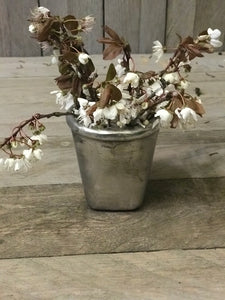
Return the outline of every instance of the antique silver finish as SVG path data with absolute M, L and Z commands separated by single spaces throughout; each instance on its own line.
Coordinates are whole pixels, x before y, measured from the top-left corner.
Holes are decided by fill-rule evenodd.
M 67 122 L 72 131 L 80 169 L 86 199 L 90 207 L 97 210 L 114 210 L 118 211 L 127 210 L 132 210 L 138 208 L 142 203 L 145 191 L 149 178 L 154 151 L 159 128 L 158 123 L 152 130 L 152 124 L 145 128 L 138 127 L 134 129 L 126 130 L 98 130 L 85 127 L 77 122 L 73 116 L 67 116 Z

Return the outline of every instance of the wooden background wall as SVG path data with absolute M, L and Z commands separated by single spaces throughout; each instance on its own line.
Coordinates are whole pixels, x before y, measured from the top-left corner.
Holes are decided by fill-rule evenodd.
M 101 53 L 102 46 L 96 42 L 96 39 L 102 36 L 102 25 L 106 24 L 119 32 L 130 42 L 133 53 L 150 53 L 152 48 L 152 42 L 157 39 L 167 46 L 172 47 L 176 45 L 177 41 L 176 32 L 183 36 L 195 34 L 209 27 L 214 28 L 219 28 L 223 33 L 221 41 L 224 41 L 225 24 L 224 20 L 225 12 L 225 0 L 81 0 L 0 0 L 0 56 L 41 56 L 40 46 L 35 41 L 31 39 L 28 30 L 28 23 L 26 21 L 30 14 L 30 10 L 36 6 L 46 6 L 51 10 L 52 14 L 65 15 L 69 13 L 78 17 L 82 17 L 91 14 L 96 17 L 96 24 L 93 32 L 89 34 L 86 46 L 90 53 Z

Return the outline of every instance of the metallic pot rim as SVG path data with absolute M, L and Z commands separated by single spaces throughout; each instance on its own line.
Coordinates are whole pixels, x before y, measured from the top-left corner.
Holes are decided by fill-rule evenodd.
M 122 129 L 118 128 L 118 130 L 106 129 L 108 130 L 100 129 L 95 129 L 86 127 L 78 122 L 74 116 L 72 115 L 68 115 L 67 114 L 66 119 L 68 125 L 71 129 L 74 134 L 76 134 L 84 136 L 90 138 L 99 140 L 116 141 L 124 141 L 138 139 L 152 134 L 159 131 L 159 123 L 160 122 L 156 123 L 153 122 L 158 119 L 154 118 L 149 124 L 149 125 L 144 128 L 140 127 L 142 126 L 137 126 L 133 128 L 127 129 Z M 154 123 L 154 128 L 153 129 L 153 125 Z

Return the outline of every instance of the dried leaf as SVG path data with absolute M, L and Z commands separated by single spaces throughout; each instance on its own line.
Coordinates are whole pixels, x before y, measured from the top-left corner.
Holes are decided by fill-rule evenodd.
M 72 80 L 71 93 L 75 98 L 77 98 L 81 96 L 82 88 L 82 83 L 79 77 L 78 79 L 78 76 L 74 76 Z
M 97 101 L 95 104 L 91 106 L 87 109 L 86 114 L 89 116 L 93 115 L 94 111 L 96 110 L 98 106 Z
M 78 61 L 78 54 L 74 52 L 68 51 L 66 52 L 62 55 L 62 57 L 63 59 L 71 63 L 74 63 Z
M 72 85 L 72 75 L 70 74 L 66 74 L 68 75 L 62 75 L 56 78 L 55 79 L 57 84 L 60 90 L 61 89 L 63 91 L 67 91 L 71 89 Z
M 110 81 L 113 80 L 116 75 L 116 71 L 115 67 L 113 63 L 111 63 L 108 69 L 106 77 L 106 81 Z
M 115 41 L 111 39 L 107 38 L 104 38 L 96 40 L 100 43 L 107 44 L 115 44 Z
M 115 58 L 119 55 L 120 55 L 123 49 L 121 46 L 117 46 L 116 44 L 112 44 L 103 51 L 103 59 L 106 60 L 111 60 Z
M 106 25 L 103 27 L 103 28 L 106 33 L 114 40 L 120 42 L 121 40 L 119 36 L 116 32 Z
M 75 17 L 71 15 L 69 15 L 63 18 L 63 22 L 67 30 L 69 30 L 71 33 L 76 34 L 78 31 L 78 26 L 79 24 Z
M 112 90 L 109 84 L 108 83 L 101 94 L 100 100 L 98 102 L 98 106 L 101 108 L 103 108 L 110 102 L 112 94 Z
M 36 37 L 39 42 L 41 42 L 48 41 L 50 32 L 51 32 L 52 26 L 54 22 L 54 19 L 52 18 L 47 18 L 45 22 L 40 24 Z
M 120 90 L 115 86 L 111 84 L 110 83 L 110 87 L 112 91 L 111 95 L 111 99 L 117 101 L 118 101 L 122 98 L 122 94 Z
M 195 45 L 189 45 L 191 44 L 187 45 L 187 49 L 193 54 L 196 56 L 200 57 L 204 57 L 203 56 L 201 52 Z
M 196 101 L 196 99 L 186 99 L 186 104 L 187 104 L 189 108 L 193 109 L 198 115 L 203 116 L 201 115 L 205 114 L 205 112 L 204 108 L 202 104 Z
M 169 106 L 169 108 L 172 112 L 176 112 L 174 111 L 178 108 L 181 108 L 183 106 L 183 102 L 181 98 L 178 96 L 174 96 L 171 100 L 171 102 Z
M 181 45 L 184 46 L 188 45 L 189 44 L 194 44 L 194 41 L 192 37 L 190 36 L 186 37 L 182 42 Z
M 64 75 L 69 73 L 71 71 L 71 67 L 69 63 L 63 62 L 61 62 L 58 67 L 59 71 L 63 76 L 64 73 Z

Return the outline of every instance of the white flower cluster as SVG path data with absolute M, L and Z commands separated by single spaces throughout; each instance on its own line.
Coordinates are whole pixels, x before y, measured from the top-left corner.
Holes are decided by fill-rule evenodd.
M 221 31 L 218 29 L 214 29 L 214 30 L 210 28 L 208 28 L 207 33 L 208 34 L 200 35 L 198 38 L 199 41 L 205 41 L 209 39 L 209 43 L 214 47 L 217 48 L 221 47 L 223 43 L 220 40 L 219 42 L 219 38 L 221 35 Z
M 113 121 L 118 127 L 122 128 L 138 117 L 139 113 L 144 112 L 149 106 L 146 100 L 147 97 L 154 98 L 160 97 L 169 93 L 177 94 L 179 90 L 186 90 L 190 83 L 184 79 L 180 79 L 178 72 L 164 74 L 161 78 L 156 79 L 151 84 L 143 82 L 143 87 L 145 90 L 145 94 L 139 97 L 134 93 L 132 97 L 128 92 L 128 85 L 135 90 L 139 85 L 140 79 L 139 75 L 133 72 L 128 72 L 125 76 L 120 75 L 125 71 L 117 67 L 118 72 L 117 73 L 117 88 L 122 92 L 122 99 L 118 101 L 112 101 L 111 105 L 102 108 L 98 107 L 93 113 L 92 117 L 87 113 L 91 106 L 97 103 L 83 98 L 77 98 L 80 105 L 80 109 L 75 111 L 75 113 L 78 117 L 78 121 L 82 123 L 87 127 L 94 127 L 99 124 L 106 126 Z M 192 127 L 197 120 L 197 113 L 192 109 L 184 106 L 183 108 L 178 108 L 175 112 L 179 119 L 179 126 L 183 128 Z M 156 112 L 155 117 L 159 117 L 161 126 L 169 128 L 174 115 L 168 110 L 166 108 L 168 101 L 164 101 L 156 106 Z M 143 123 L 137 122 L 142 126 L 148 125 L 148 120 L 145 120 Z M 162 78 L 164 81 L 164 87 L 162 83 Z
M 189 128 L 194 127 L 197 121 L 198 121 L 196 112 L 192 109 L 188 107 L 183 107 L 185 108 L 177 108 L 175 111 L 175 113 L 178 117 L 178 124 L 180 128 L 185 129 Z M 155 117 L 159 117 L 160 119 L 160 121 L 161 127 L 166 128 L 170 128 L 171 126 L 171 122 L 173 118 L 173 114 L 168 110 L 165 108 L 161 108 L 163 109 L 160 109 L 156 112 Z
M 62 92 L 63 91 L 56 90 L 55 91 L 51 91 L 50 94 L 55 94 L 56 96 L 56 104 L 60 105 L 60 109 L 64 109 L 67 110 L 74 104 L 74 100 L 72 95 L 69 91 L 68 93 L 64 95 Z
M 0 171 L 6 170 L 9 171 L 26 171 L 31 167 L 32 163 L 36 161 L 41 160 L 43 155 L 43 151 L 39 148 L 36 147 L 41 144 L 42 146 L 43 142 L 47 141 L 47 136 L 43 134 L 37 134 L 39 135 L 34 135 L 30 137 L 27 143 L 30 148 L 28 149 L 24 149 L 21 155 L 14 155 L 13 157 L 5 158 L 7 159 L 0 158 Z M 12 142 L 12 147 L 16 148 L 18 143 L 14 142 Z M 26 144 L 20 143 L 22 147 Z

